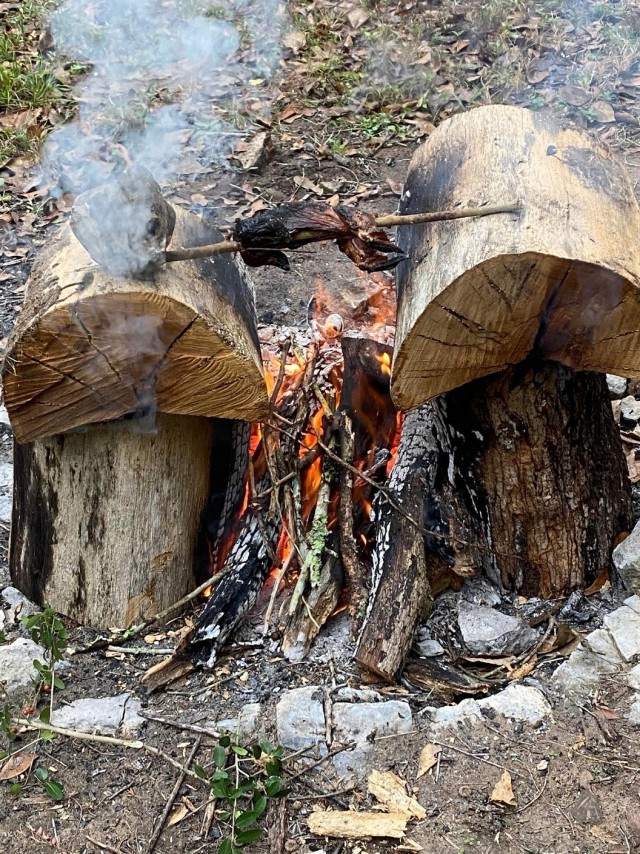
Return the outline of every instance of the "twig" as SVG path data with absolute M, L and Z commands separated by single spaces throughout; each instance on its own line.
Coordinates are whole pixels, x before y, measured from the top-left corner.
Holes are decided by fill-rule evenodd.
M 280 585 L 286 573 L 289 569 L 295 557 L 295 552 L 292 548 L 283 563 L 273 583 L 273 587 L 268 606 L 265 614 L 263 626 L 263 632 L 265 636 L 269 628 L 270 621 Z
M 202 736 L 198 735 L 195 740 L 194 744 L 168 798 L 162 813 L 157 823 L 148 845 L 147 850 L 147 854 L 152 854 L 158 842 L 163 830 L 166 821 L 185 778 L 186 774 L 190 767 L 200 746 Z
M 548 780 L 548 776 L 545 776 L 542 787 L 538 793 L 526 804 L 515 811 L 516 813 L 520 813 L 531 807 L 531 806 L 541 798 L 545 791 L 547 784 Z
M 194 724 L 190 724 L 177 721 L 156 716 L 145 711 L 141 711 L 140 716 L 147 720 L 162 724 L 183 731 L 196 733 L 197 735 L 213 738 L 218 738 L 219 734 L 203 727 L 200 727 Z
M 114 847 L 106 843 L 104 843 L 86 834 L 86 840 L 102 850 L 107 851 L 112 853 L 110 854 L 122 854 L 122 850 Z
M 502 213 L 514 212 L 520 210 L 522 206 L 520 200 L 499 205 L 458 209 L 434 212 L 425 212 L 403 215 L 394 214 L 377 217 L 374 224 L 381 228 L 389 228 L 404 225 L 439 222 L 471 217 L 482 217 Z M 226 240 L 216 243 L 197 247 L 181 248 L 169 250 L 165 253 L 165 262 L 172 262 L 197 259 L 222 254 L 238 252 L 249 249 L 253 252 L 261 251 L 270 252 L 285 249 L 289 249 L 293 247 L 271 247 L 267 249 L 244 246 L 236 241 Z
M 358 635 L 366 604 L 366 589 L 364 583 L 364 571 L 358 556 L 353 525 L 354 521 L 353 489 L 354 485 L 354 475 L 350 469 L 343 466 L 340 481 L 340 508 L 341 522 L 339 527 L 340 543 L 340 553 L 349 588 L 349 613 L 351 617 L 351 636 L 353 641 Z M 345 411 L 342 416 L 342 422 L 340 426 L 340 450 L 343 461 L 353 464 L 355 440 L 351 419 Z
M 171 655 L 176 651 L 172 648 L 140 647 L 123 647 L 115 644 L 111 644 L 105 648 L 109 651 L 132 655 L 138 656 L 139 655 Z
M 467 757 L 497 768 L 502 771 L 509 770 L 504 766 L 494 762 L 476 754 L 464 750 L 447 743 L 434 740 L 432 743 L 437 745 L 444 749 L 450 749 L 458 753 Z M 521 772 L 510 771 L 512 776 L 525 776 L 519 773 Z
M 324 756 L 299 771 L 291 775 L 288 782 L 290 783 L 311 771 L 324 762 L 340 753 L 354 749 L 356 745 L 356 742 L 351 742 L 334 750 L 329 751 L 326 756 Z
M 14 722 L 29 731 L 48 731 L 68 738 L 97 743 L 114 745 L 137 750 L 141 750 L 163 759 L 170 764 L 182 771 L 183 766 L 164 751 L 138 740 L 128 740 L 115 737 L 88 733 L 60 727 L 35 720 L 18 718 Z M 195 773 L 187 770 L 186 774 L 195 779 L 200 780 Z

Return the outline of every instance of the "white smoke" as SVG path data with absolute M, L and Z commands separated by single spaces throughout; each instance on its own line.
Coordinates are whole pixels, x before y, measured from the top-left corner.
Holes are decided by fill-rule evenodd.
M 74 90 L 78 105 L 76 120 L 51 133 L 44 151 L 44 169 L 50 180 L 59 182 L 62 190 L 80 192 L 104 181 L 117 163 L 130 160 L 149 169 L 159 182 L 179 171 L 188 145 L 203 166 L 221 163 L 230 152 L 238 133 L 238 117 L 259 103 L 262 112 L 252 109 L 252 115 L 265 117 L 271 97 L 269 83 L 281 55 L 281 35 L 287 19 L 281 0 L 180 0 L 65 0 L 53 15 L 50 24 L 57 50 L 73 60 L 91 65 L 89 74 Z

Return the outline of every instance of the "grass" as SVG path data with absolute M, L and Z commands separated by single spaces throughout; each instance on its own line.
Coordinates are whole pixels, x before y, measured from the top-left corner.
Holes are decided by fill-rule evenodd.
M 71 103 L 68 87 L 63 85 L 50 70 L 38 44 L 42 24 L 53 4 L 52 0 L 25 0 L 19 7 L 6 13 L 0 38 L 0 112 L 17 113 L 28 110 L 43 111 L 53 106 L 60 112 L 68 112 Z M 6 121 L 0 128 L 0 164 L 20 154 L 35 154 L 46 134 L 46 123 L 35 115 L 23 117 L 24 121 L 17 120 L 15 125 Z

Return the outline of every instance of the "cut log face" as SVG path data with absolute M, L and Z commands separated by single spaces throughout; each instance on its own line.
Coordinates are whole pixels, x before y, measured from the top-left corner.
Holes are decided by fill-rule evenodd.
M 25 303 L 9 345 L 3 373 L 5 400 L 17 442 L 26 442 L 82 426 L 148 410 L 185 415 L 254 420 L 265 418 L 268 402 L 256 332 L 253 289 L 241 262 L 227 255 L 162 267 L 151 279 L 118 278 L 98 268 L 67 226 L 37 260 L 31 277 Z M 177 209 L 173 244 L 201 245 L 219 240 L 221 236 L 190 214 Z
M 640 211 L 624 167 L 580 130 L 559 128 L 534 111 L 504 106 L 487 106 L 459 114 L 443 123 L 412 158 L 400 213 L 443 209 L 513 197 L 523 200 L 522 211 L 498 216 L 399 228 L 398 242 L 410 258 L 398 268 L 399 305 L 392 392 L 396 404 L 404 410 L 469 381 L 510 367 L 533 352 L 576 369 L 640 377 Z
M 177 601 L 193 588 L 193 559 L 201 513 L 209 495 L 211 454 L 216 426 L 214 421 L 195 417 L 158 415 L 150 433 L 141 432 L 140 422 L 133 420 L 101 425 L 15 447 L 15 477 L 10 560 L 13 583 L 30 599 L 40 604 L 49 603 L 58 611 L 93 628 L 125 627 L 143 617 L 149 617 Z

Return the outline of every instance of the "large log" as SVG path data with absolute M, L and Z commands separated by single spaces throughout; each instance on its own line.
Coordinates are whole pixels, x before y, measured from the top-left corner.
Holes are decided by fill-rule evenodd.
M 640 213 L 623 166 L 581 132 L 560 129 L 534 112 L 508 107 L 485 107 L 457 116 L 441 125 L 412 158 L 401 213 L 448 207 L 506 195 L 523 199 L 523 213 L 399 230 L 398 241 L 410 257 L 398 274 L 399 308 L 391 394 L 400 407 L 412 407 L 447 391 L 433 404 L 443 475 L 437 480 L 459 572 L 478 571 L 482 566 L 507 586 L 527 594 L 560 595 L 587 582 L 609 562 L 614 539 L 629 525 L 630 489 L 603 377 L 582 371 L 606 371 L 636 376 L 640 374 Z
M 127 255 L 125 268 L 110 265 L 111 272 L 98 268 L 67 225 L 36 261 L 3 369 L 4 396 L 16 440 L 16 475 L 10 564 L 14 583 L 39 604 L 47 601 L 60 612 L 96 627 L 125 626 L 180 599 L 193 583 L 194 560 L 213 562 L 215 540 L 228 535 L 229 523 L 244 490 L 243 476 L 248 460 L 248 434 L 241 421 L 261 420 L 269 409 L 256 328 L 253 289 L 242 262 L 226 255 L 160 267 L 144 262 L 144 277 Z M 82 208 L 74 226 L 92 246 L 92 254 L 107 258 L 112 236 L 115 246 L 137 247 L 124 226 L 114 238 L 113 229 L 133 213 L 124 209 L 112 216 L 102 242 L 96 222 L 83 231 Z M 175 208 L 174 242 L 200 246 L 219 239 L 219 234 L 191 215 Z M 138 196 L 130 193 L 136 217 Z M 225 447 L 227 459 L 217 459 Z

